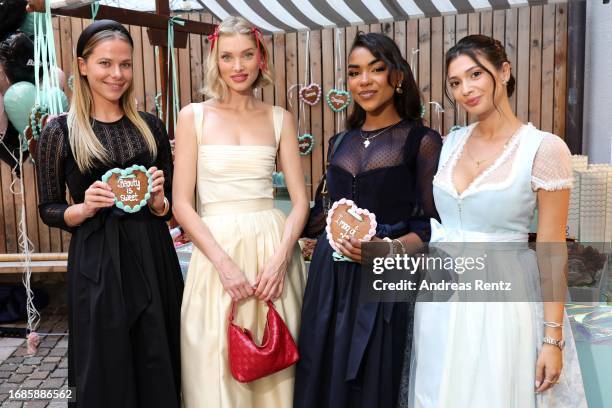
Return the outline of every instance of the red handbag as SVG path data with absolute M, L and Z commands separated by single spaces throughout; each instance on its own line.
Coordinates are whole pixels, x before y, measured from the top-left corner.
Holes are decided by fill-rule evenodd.
M 246 383 L 269 375 L 295 364 L 299 358 L 297 347 L 285 323 L 274 307 L 272 301 L 267 301 L 268 307 L 267 319 L 261 346 L 256 344 L 250 331 L 240 327 L 233 323 L 236 305 L 236 301 L 232 303 L 232 307 L 228 319 L 228 359 L 232 375 L 239 382 Z

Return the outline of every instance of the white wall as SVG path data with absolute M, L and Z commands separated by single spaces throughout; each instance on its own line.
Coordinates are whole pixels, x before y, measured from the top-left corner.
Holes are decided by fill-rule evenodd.
M 612 3 L 604 5 L 602 0 L 587 0 L 585 70 L 584 120 L 583 131 L 583 152 L 589 156 L 589 163 L 612 163 Z

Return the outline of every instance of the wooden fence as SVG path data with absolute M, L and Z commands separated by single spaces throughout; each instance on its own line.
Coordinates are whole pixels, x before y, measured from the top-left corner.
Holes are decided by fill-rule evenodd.
M 395 39 L 407 60 L 411 61 L 427 110 L 425 118 L 431 126 L 445 134 L 452 125 L 468 123 L 469 119 L 464 112 L 456 112 L 444 94 L 444 53 L 465 35 L 479 33 L 493 36 L 504 43 L 517 81 L 515 94 L 510 101 L 521 120 L 531 122 L 537 127 L 564 137 L 567 90 L 567 4 L 554 4 L 513 9 L 403 21 L 341 29 L 339 38 L 333 28 L 310 32 L 310 48 L 306 49 L 307 32 L 293 33 L 266 37 L 266 44 L 272 52 L 276 76 L 275 85 L 258 91 L 258 98 L 288 108 L 297 114 L 297 92 L 287 93 L 293 85 L 307 82 L 305 69 L 306 53 L 309 52 L 312 81 L 321 84 L 324 94 L 338 84 L 338 75 L 344 78 L 344 71 L 337 71 L 334 65 L 336 53 L 341 56 L 342 67 L 346 67 L 346 51 L 357 31 L 385 33 Z M 301 158 L 311 195 L 324 170 L 324 159 L 329 138 L 343 127 L 340 115 L 335 113 L 323 101 L 313 107 L 307 107 L 301 118 L 302 132 L 314 134 L 316 143 L 311 155 Z M 145 29 L 131 25 L 130 31 L 134 39 L 134 78 L 139 109 L 156 112 L 155 97 L 160 91 L 159 67 L 154 48 L 149 44 Z M 204 100 L 201 94 L 203 66 L 209 47 L 207 38 L 197 35 L 190 35 L 187 49 L 178 50 L 178 69 L 180 102 L 182 107 L 191 102 Z M 38 217 L 36 205 L 37 196 L 33 165 L 29 161 L 23 166 L 28 234 L 37 252 L 52 252 L 67 251 L 69 235 L 44 225 Z M 18 253 L 17 231 L 20 197 L 11 193 L 10 186 L 15 180 L 6 164 L 1 163 L 2 198 L 0 208 L 0 253 Z M 72 51 L 81 32 L 91 21 L 58 16 L 54 21 L 58 59 L 67 76 L 72 74 Z M 205 22 L 215 22 L 209 14 L 190 13 L 181 16 Z M 444 107 L 444 113 L 437 114 L 429 101 L 436 101 Z

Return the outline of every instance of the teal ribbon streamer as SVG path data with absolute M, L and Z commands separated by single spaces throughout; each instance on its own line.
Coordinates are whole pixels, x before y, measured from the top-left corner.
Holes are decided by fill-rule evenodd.
M 167 60 L 168 62 L 168 79 L 170 83 L 169 86 L 172 86 L 173 102 L 172 106 L 173 114 L 173 120 L 174 128 L 176 128 L 176 123 L 178 114 L 180 107 L 178 97 L 178 90 L 176 68 L 176 64 L 174 48 L 174 25 L 178 24 L 184 27 L 185 21 L 177 17 L 171 17 L 168 21 L 168 36 L 167 40 L 168 56 Z M 166 127 L 168 128 L 170 106 L 170 101 L 169 99 L 170 93 L 167 93 L 166 110 Z
M 91 19 L 93 22 L 96 18 L 99 8 L 99 1 L 95 1 L 95 2 L 91 4 Z
M 334 252 L 332 255 L 333 260 L 337 262 L 355 262 L 355 261 L 337 252 Z
M 56 115 L 62 113 L 62 103 L 58 75 L 59 70 L 56 57 L 54 35 L 51 17 L 50 1 L 45 3 L 46 9 L 44 13 L 34 13 L 34 64 L 36 92 L 36 96 L 35 101 L 36 105 L 45 105 L 49 110 L 49 114 Z M 39 76 L 42 69 L 42 78 Z
M 157 115 L 160 120 L 164 121 L 164 114 L 162 104 L 162 92 L 157 92 L 155 95 L 154 100 L 157 112 Z M 155 45 L 154 49 L 155 61 L 159 61 L 159 47 Z

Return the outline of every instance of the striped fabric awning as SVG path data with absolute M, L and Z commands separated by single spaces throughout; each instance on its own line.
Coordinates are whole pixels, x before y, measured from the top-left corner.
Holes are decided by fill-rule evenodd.
M 195 0 L 202 6 L 221 20 L 231 15 L 240 15 L 267 32 L 286 32 L 321 29 L 327 27 L 342 27 L 352 25 L 368 24 L 425 17 L 503 9 L 523 6 L 562 2 L 566 0 L 427 0 Z

